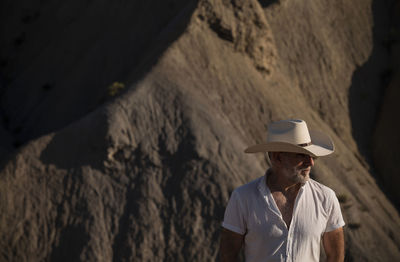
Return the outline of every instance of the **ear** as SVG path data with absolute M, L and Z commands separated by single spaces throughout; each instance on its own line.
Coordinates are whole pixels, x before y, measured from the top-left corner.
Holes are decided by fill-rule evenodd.
M 271 162 L 281 162 L 281 156 L 279 152 L 269 152 L 269 156 L 271 160 Z

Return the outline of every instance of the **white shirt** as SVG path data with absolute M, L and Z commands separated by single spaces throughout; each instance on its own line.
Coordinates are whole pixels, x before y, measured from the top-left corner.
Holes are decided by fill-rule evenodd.
M 333 190 L 311 179 L 303 185 L 299 191 L 295 201 L 291 223 L 288 231 L 286 225 L 269 189 L 266 184 L 266 175 L 265 175 L 233 191 L 225 212 L 223 227 L 229 230 L 245 236 L 245 245 L 244 243 L 246 261 L 250 262 L 281 261 L 319 261 L 321 236 L 326 232 L 332 231 L 345 225 L 337 198 Z

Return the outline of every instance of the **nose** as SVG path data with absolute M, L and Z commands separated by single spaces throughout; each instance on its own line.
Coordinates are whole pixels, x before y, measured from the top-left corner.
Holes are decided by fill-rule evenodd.
M 306 155 L 304 162 L 306 164 L 312 167 L 314 166 L 314 158 L 312 156 L 308 155 Z

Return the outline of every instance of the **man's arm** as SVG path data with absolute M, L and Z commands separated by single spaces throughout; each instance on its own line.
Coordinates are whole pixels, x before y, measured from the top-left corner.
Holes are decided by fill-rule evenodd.
M 223 262 L 230 262 L 237 261 L 239 252 L 242 247 L 244 240 L 244 236 L 226 229 L 222 227 L 220 246 L 220 261 Z
M 327 262 L 343 262 L 345 253 L 344 248 L 344 238 L 343 229 L 342 227 L 337 229 L 330 232 L 325 232 L 322 238 L 323 242 L 323 244 L 327 258 Z

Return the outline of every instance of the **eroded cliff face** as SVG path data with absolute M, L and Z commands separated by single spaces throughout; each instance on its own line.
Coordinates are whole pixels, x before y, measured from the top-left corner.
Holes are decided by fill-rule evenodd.
M 397 149 L 400 144 L 400 126 L 397 122 L 398 102 L 400 99 L 400 80 L 399 76 L 400 70 L 400 32 L 399 28 L 400 24 L 400 2 L 398 1 L 393 5 L 392 12 L 392 24 L 388 27 L 389 32 L 384 41 L 388 50 L 390 57 L 390 62 L 384 75 L 384 80 L 389 82 L 384 94 L 379 115 L 372 142 L 373 158 L 380 182 L 385 191 L 391 198 L 397 208 L 400 209 L 400 193 L 396 186 L 400 181 L 398 167 L 397 163 L 400 163 L 400 155 Z
M 337 191 L 346 223 L 346 251 L 348 260 L 377 261 L 394 261 L 399 258 L 400 222 L 398 213 L 377 185 L 355 141 L 352 114 L 349 100 L 355 71 L 368 62 L 374 48 L 374 23 L 376 7 L 371 1 L 271 1 L 236 1 L 204 0 L 199 2 L 157 1 L 142 5 L 104 1 L 96 7 L 90 2 L 60 5 L 43 2 L 38 16 L 22 16 L 26 38 L 12 54 L 10 43 L 1 50 L 2 57 L 10 56 L 2 72 L 7 76 L 2 101 L 3 113 L 9 120 L 3 131 L 16 141 L 27 142 L 14 152 L 12 143 L 2 141 L 5 158 L 0 175 L 0 229 L 1 261 L 213 261 L 217 258 L 220 225 L 228 198 L 234 188 L 264 174 L 266 166 L 261 156 L 243 154 L 246 147 L 265 138 L 265 126 L 269 121 L 287 118 L 303 118 L 311 128 L 325 131 L 334 139 L 336 154 L 318 160 L 312 176 Z M 117 98 L 108 98 L 107 87 L 114 81 L 124 82 L 126 87 Z M 9 3 L 10 8 L 19 14 L 39 7 L 21 9 Z M 57 84 L 48 89 L 42 86 L 48 76 Z M 378 66 L 367 72 L 378 75 L 382 69 Z M 30 45 L 28 36 L 42 35 L 35 41 Z M 46 39 L 48 48 L 40 49 L 41 39 Z M 64 44 L 60 33 L 68 36 L 69 44 Z M 18 23 L 10 16 L 3 21 Z M 56 35 L 44 34 L 56 30 Z

